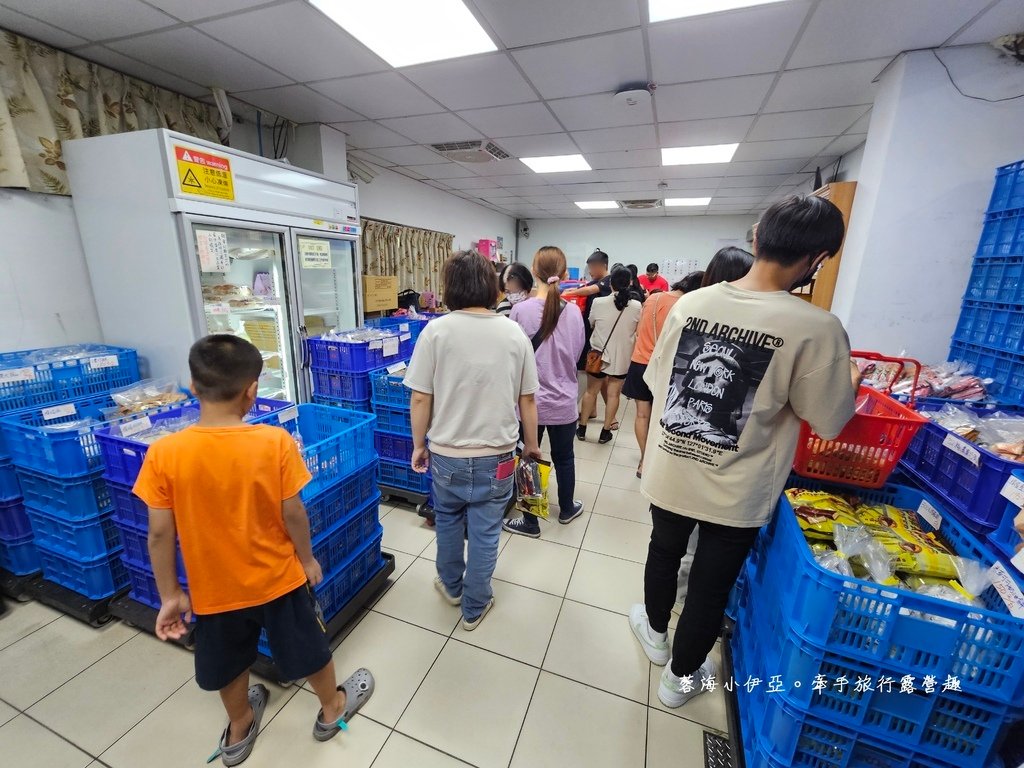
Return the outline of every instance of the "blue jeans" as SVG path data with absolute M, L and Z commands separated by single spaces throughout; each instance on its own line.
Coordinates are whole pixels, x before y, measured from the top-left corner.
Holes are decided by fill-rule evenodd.
M 436 568 L 450 596 L 462 596 L 463 617 L 473 622 L 492 598 L 491 579 L 497 560 L 499 537 L 504 512 L 513 491 L 514 474 L 503 480 L 496 479 L 498 463 L 512 458 L 512 453 L 496 456 L 465 458 L 453 458 L 431 453 L 431 469 L 437 544 Z M 468 564 L 463 557 L 464 533 L 468 529 Z

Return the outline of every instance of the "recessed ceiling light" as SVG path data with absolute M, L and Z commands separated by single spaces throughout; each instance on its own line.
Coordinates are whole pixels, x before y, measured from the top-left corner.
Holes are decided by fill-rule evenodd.
M 709 205 L 712 197 L 700 197 L 698 198 L 668 198 L 664 200 L 665 206 L 704 206 Z
M 455 58 L 497 50 L 497 47 L 461 0 L 380 0 L 356 5 L 346 0 L 311 0 L 312 4 L 392 66 L 396 67 Z
M 519 159 L 536 173 L 550 173 L 576 171 L 588 171 L 593 170 L 581 154 L 565 155 L 525 158 Z
M 650 23 L 680 18 L 711 14 L 731 10 L 779 2 L 783 0 L 648 0 Z
M 575 205 L 584 210 L 618 209 L 619 205 L 616 201 L 576 201 Z
M 728 144 L 667 148 L 662 149 L 662 166 L 719 163 L 730 162 L 738 147 L 738 144 Z

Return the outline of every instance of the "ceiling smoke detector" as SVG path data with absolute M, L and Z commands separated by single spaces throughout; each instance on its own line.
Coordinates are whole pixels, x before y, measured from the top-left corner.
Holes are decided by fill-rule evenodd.
M 613 95 L 613 105 L 618 109 L 624 111 L 639 111 L 650 106 L 652 99 L 652 93 L 655 86 L 652 84 L 644 84 L 640 86 L 627 87 L 620 90 Z
M 474 141 L 451 142 L 431 145 L 433 149 L 453 161 L 461 163 L 483 163 L 494 162 L 508 159 L 512 156 L 492 142 L 477 140 Z
M 659 199 L 643 199 L 641 200 L 624 200 L 618 201 L 621 207 L 628 210 L 646 210 L 660 208 L 663 202 Z

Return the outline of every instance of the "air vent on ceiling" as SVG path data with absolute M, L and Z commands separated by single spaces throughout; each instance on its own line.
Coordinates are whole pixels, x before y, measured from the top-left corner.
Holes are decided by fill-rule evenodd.
M 512 156 L 491 141 L 473 141 L 451 142 L 431 145 L 433 149 L 451 160 L 462 163 L 480 163 L 493 162 L 508 159 Z
M 646 210 L 661 207 L 662 203 L 661 199 L 644 199 L 642 200 L 622 200 L 618 202 L 624 209 L 631 210 Z

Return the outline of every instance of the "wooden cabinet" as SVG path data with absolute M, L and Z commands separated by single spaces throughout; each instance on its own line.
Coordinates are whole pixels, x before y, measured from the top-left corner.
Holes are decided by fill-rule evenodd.
M 797 292 L 797 295 L 813 304 L 830 311 L 842 258 L 842 248 L 836 255 L 824 262 L 811 285 Z M 838 207 L 842 213 L 845 226 L 848 232 L 850 217 L 857 183 L 853 181 L 829 183 L 812 193 L 830 201 Z

